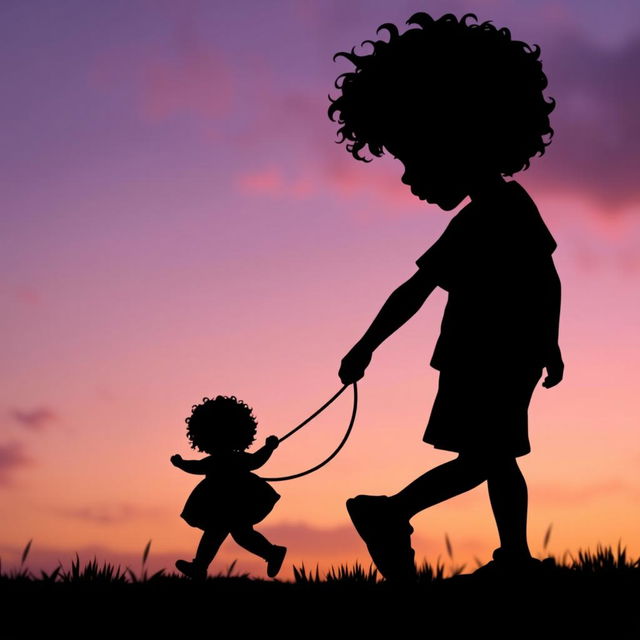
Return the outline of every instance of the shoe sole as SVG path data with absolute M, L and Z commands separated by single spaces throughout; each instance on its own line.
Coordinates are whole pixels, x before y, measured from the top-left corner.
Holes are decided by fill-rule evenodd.
M 407 533 L 394 536 L 390 536 L 373 528 L 367 520 L 366 508 L 359 504 L 356 498 L 350 498 L 346 503 L 348 513 L 356 530 L 365 543 L 372 559 L 378 570 L 386 580 L 396 582 L 414 582 L 416 578 L 415 561 L 414 563 L 415 553 L 410 544 L 410 535 L 413 531 L 413 527 L 408 524 Z M 408 549 L 398 554 L 390 551 L 396 542 L 402 548 L 407 542 L 407 537 L 409 541 Z

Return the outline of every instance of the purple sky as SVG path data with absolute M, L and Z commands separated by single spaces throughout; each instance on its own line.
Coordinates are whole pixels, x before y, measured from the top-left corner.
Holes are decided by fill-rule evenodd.
M 17 550 L 32 536 L 55 548 L 55 535 L 70 549 L 95 544 L 135 550 L 170 518 L 175 527 L 157 542 L 165 554 L 185 528 L 174 514 L 190 483 L 157 463 L 182 445 L 184 410 L 212 388 L 245 394 L 267 424 L 285 424 L 303 417 L 336 390 L 338 362 L 366 328 L 387 294 L 413 272 L 415 261 L 444 228 L 450 216 L 416 201 L 400 181 L 401 167 L 387 156 L 364 166 L 335 143 L 337 126 L 326 115 L 336 76 L 352 67 L 332 55 L 373 37 L 382 22 L 403 23 L 415 11 L 467 13 L 509 28 L 514 38 L 541 45 L 549 95 L 558 101 L 551 118 L 556 134 L 546 154 L 516 178 L 530 191 L 559 244 L 556 259 L 565 291 L 562 332 L 570 377 L 554 396 L 540 393 L 541 444 L 547 445 L 530 464 L 534 488 L 548 507 L 531 525 L 543 530 L 554 517 L 569 546 L 596 541 L 597 532 L 584 523 L 603 522 L 600 496 L 614 496 L 606 506 L 610 527 L 640 548 L 640 529 L 627 522 L 631 497 L 638 495 L 637 401 L 640 252 L 640 117 L 640 3 L 622 2 L 494 0 L 490 2 L 336 1 L 6 1 L 0 4 L 0 66 L 5 85 L 0 143 L 0 278 L 3 386 L 0 392 L 0 517 L 14 513 L 0 548 Z M 327 476 L 291 487 L 276 527 L 345 526 L 340 484 L 364 489 L 382 476 L 386 489 L 406 480 L 404 472 L 424 464 L 407 443 L 406 458 L 389 461 L 386 475 L 364 467 L 391 446 L 382 427 L 393 411 L 377 402 L 406 400 L 407 419 L 420 431 L 431 397 L 418 406 L 408 391 L 436 384 L 425 364 L 440 322 L 438 296 L 432 308 L 383 349 L 363 391 L 362 425 L 378 438 L 356 440 Z M 315 447 L 331 450 L 335 432 L 284 455 L 282 472 L 314 460 Z M 559 522 L 571 501 L 582 506 L 571 522 Z M 107 521 L 131 523 L 131 529 L 90 529 Z M 84 492 L 80 486 L 94 468 L 105 472 Z M 158 494 L 148 499 L 146 474 L 157 484 Z M 116 480 L 106 471 L 122 459 Z M 316 510 L 306 510 L 312 494 Z

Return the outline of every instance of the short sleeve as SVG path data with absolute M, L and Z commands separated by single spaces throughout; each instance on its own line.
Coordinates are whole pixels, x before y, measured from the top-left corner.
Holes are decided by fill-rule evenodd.
M 460 251 L 460 233 L 458 221 L 454 217 L 451 221 L 443 233 L 429 249 L 421 256 L 416 260 L 416 264 L 419 269 L 428 270 L 435 278 L 439 286 L 448 290 L 453 268 L 456 263 L 456 256 L 458 256 Z
M 518 238 L 517 243 L 511 243 L 517 245 L 517 251 L 528 257 L 539 257 L 551 255 L 557 247 L 557 243 L 542 218 L 538 209 L 533 201 L 526 192 L 519 184 L 512 182 L 518 205 L 518 216 L 511 216 L 512 224 L 508 231 L 514 238 Z
M 432 268 L 438 270 L 442 267 L 445 259 L 449 252 L 453 249 L 455 232 L 454 234 L 453 228 L 453 219 L 442 234 L 426 252 L 416 260 L 416 264 L 420 269 L 427 268 Z

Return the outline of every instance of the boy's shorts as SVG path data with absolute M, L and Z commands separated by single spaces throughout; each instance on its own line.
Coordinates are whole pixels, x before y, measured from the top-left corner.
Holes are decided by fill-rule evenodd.
M 439 449 L 471 454 L 522 456 L 531 451 L 528 433 L 528 407 L 533 392 L 542 375 L 541 368 L 519 370 L 503 370 L 499 373 L 485 369 L 465 370 L 442 370 L 440 374 L 438 390 L 423 440 Z

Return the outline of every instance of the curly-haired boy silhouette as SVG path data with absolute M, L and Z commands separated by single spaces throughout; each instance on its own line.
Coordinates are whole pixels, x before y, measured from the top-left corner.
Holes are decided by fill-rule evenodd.
M 419 310 L 436 285 L 448 291 L 448 300 L 431 365 L 440 371 L 439 386 L 423 440 L 438 448 L 459 453 L 458 457 L 425 473 L 393 496 L 359 496 L 347 501 L 347 509 L 380 572 L 389 580 L 406 581 L 416 577 L 409 519 L 424 509 L 487 482 L 491 504 L 500 537 L 500 548 L 495 550 L 489 568 L 519 571 L 537 566 L 527 546 L 527 486 L 515 458 L 529 453 L 527 406 L 544 367 L 548 371 L 542 385 L 548 388 L 561 382 L 564 367 L 558 343 L 560 283 L 551 255 L 557 246 L 529 196 L 517 182 L 503 179 L 527 167 L 535 154 L 543 154 L 552 133 L 548 116 L 556 104 L 542 95 L 547 83 L 539 58 L 540 49 L 512 39 L 510 32 L 468 14 L 459 19 L 449 13 L 436 20 L 424 12 L 415 14 L 407 22 L 415 27 L 402 34 L 390 23 L 380 26 L 390 34 L 389 41 L 366 41 L 374 47 L 370 55 L 338 52 L 356 66 L 356 71 L 340 75 L 335 85 L 342 93 L 328 108 L 331 120 L 337 112 L 341 139 L 355 159 L 367 161 L 358 154 L 365 146 L 378 158 L 386 150 L 404 164 L 403 181 L 417 197 L 450 212 L 468 195 L 472 201 L 454 217 L 440 238 L 417 260 L 418 272 L 393 292 L 365 334 L 342 360 L 339 375 L 344 384 L 361 379 L 375 349 Z

